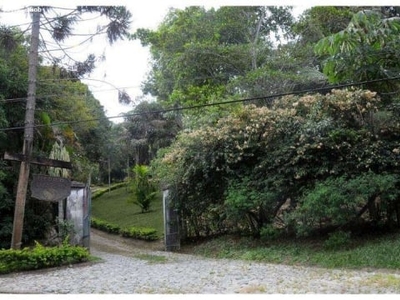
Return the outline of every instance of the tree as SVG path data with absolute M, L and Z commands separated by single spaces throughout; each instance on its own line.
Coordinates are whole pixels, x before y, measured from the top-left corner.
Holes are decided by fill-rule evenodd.
M 278 29 L 282 30 L 283 35 L 287 35 L 292 19 L 289 8 L 273 7 L 245 6 L 241 7 L 222 7 L 217 10 L 212 9 L 206 10 L 201 7 L 189 7 L 183 10 L 175 9 L 170 11 L 157 31 L 139 29 L 132 37 L 140 39 L 144 46 L 149 46 L 153 58 L 152 69 L 143 87 L 143 91 L 157 97 L 161 101 L 171 104 L 192 105 L 208 102 L 231 95 L 232 91 L 226 88 L 228 83 L 239 76 L 243 76 L 250 70 L 258 69 L 267 60 L 272 47 L 271 32 L 278 36 Z
M 127 29 L 129 26 L 129 21 L 131 14 L 123 7 L 118 7 L 82 6 L 68 14 L 61 16 L 59 15 L 51 20 L 46 17 L 46 13 L 52 11 L 52 8 L 46 7 L 36 8 L 32 14 L 32 30 L 29 60 L 28 84 L 28 95 L 25 118 L 25 123 L 23 153 L 28 161 L 21 162 L 20 175 L 18 182 L 15 210 L 13 233 L 11 246 L 15 249 L 19 249 L 21 245 L 22 234 L 25 206 L 25 201 L 30 168 L 29 159 L 32 154 L 33 142 L 33 132 L 34 116 L 36 101 L 35 97 L 36 91 L 36 78 L 38 59 L 39 38 L 40 30 L 40 18 L 42 14 L 51 28 L 52 37 L 58 42 L 63 40 L 71 34 L 72 24 L 76 22 L 78 16 L 86 12 L 97 12 L 105 16 L 110 19 L 110 23 L 104 28 L 110 44 L 127 34 Z M 92 69 L 93 65 L 92 63 L 93 59 L 89 56 L 88 60 L 84 64 L 77 63 L 75 73 L 79 76 Z
M 332 83 L 359 81 L 366 81 L 375 79 L 390 78 L 396 76 L 400 71 L 398 46 L 400 42 L 398 38 L 400 31 L 400 19 L 398 15 L 393 16 L 389 11 L 380 8 L 378 9 L 366 9 L 355 13 L 346 28 L 338 32 L 323 38 L 315 46 L 315 53 L 324 58 L 323 67 L 323 71 Z M 385 87 L 380 84 L 380 89 L 390 89 L 390 83 Z M 375 84 L 365 85 L 370 88 L 376 88 Z
M 130 150 L 134 156 L 135 164 L 143 165 L 148 165 L 152 159 L 156 156 L 157 151 L 162 148 L 169 146 L 176 136 L 182 125 L 178 115 L 174 112 L 164 113 L 162 110 L 162 105 L 156 102 L 151 102 L 143 101 L 136 106 L 134 110 L 125 114 L 124 126 L 126 130 L 127 138 L 130 144 Z
M 293 32 L 298 36 L 297 40 L 304 46 L 308 44 L 314 44 L 323 38 L 337 33 L 346 28 L 354 13 L 361 9 L 357 7 L 323 6 L 317 6 L 306 10 L 301 15 L 293 27 Z

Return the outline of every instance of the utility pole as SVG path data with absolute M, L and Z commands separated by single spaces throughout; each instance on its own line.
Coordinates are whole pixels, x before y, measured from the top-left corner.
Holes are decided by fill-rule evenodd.
M 36 100 L 36 81 L 38 58 L 39 35 L 40 25 L 40 17 L 41 13 L 39 8 L 35 8 L 32 13 L 32 29 L 31 42 L 29 56 L 28 87 L 28 91 L 25 116 L 24 138 L 23 149 L 23 154 L 25 158 L 21 163 L 17 189 L 13 227 L 11 246 L 12 249 L 20 249 L 21 245 L 25 210 L 25 206 L 30 167 L 30 163 L 33 145 L 35 104 Z

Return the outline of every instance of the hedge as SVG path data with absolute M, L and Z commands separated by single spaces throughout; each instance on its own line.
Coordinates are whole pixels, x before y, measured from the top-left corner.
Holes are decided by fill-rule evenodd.
M 156 229 L 152 228 L 140 227 L 136 227 L 122 228 L 118 225 L 106 222 L 106 221 L 95 218 L 91 218 L 91 226 L 94 228 L 110 233 L 114 234 L 118 234 L 124 237 L 126 237 L 143 240 L 150 241 L 154 241 L 159 239 Z
M 103 195 L 108 192 L 119 188 L 122 187 L 126 186 L 128 184 L 125 182 L 121 182 L 123 183 L 118 183 L 113 185 L 110 187 L 105 187 L 101 189 L 94 192 L 93 193 L 91 199 L 92 197 L 92 200 L 97 198 Z
M 36 242 L 35 248 L 25 248 L 21 250 L 5 249 L 0 250 L 0 274 L 4 274 L 13 272 L 39 269 L 59 266 L 82 262 L 88 261 L 90 255 L 88 249 L 78 246 L 72 246 L 65 242 L 61 246 L 49 247 L 45 247 Z

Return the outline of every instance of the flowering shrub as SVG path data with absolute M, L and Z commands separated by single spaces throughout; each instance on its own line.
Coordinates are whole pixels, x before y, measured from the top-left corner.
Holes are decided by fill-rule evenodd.
M 304 219 L 313 218 L 313 215 L 300 213 L 302 205 L 306 205 L 307 192 L 311 194 L 328 180 L 341 177 L 352 178 L 371 172 L 370 180 L 382 173 L 391 174 L 391 188 L 398 185 L 400 124 L 398 115 L 384 118 L 385 122 L 379 122 L 380 117 L 390 115 L 374 92 L 362 90 L 332 90 L 330 94 L 324 95 L 288 96 L 276 100 L 270 108 L 246 105 L 211 125 L 207 125 L 195 130 L 181 133 L 173 145 L 161 152 L 152 165 L 153 170 L 162 183 L 171 187 L 175 206 L 180 210 L 184 234 L 188 237 L 223 233 L 229 231 L 250 232 L 258 236 L 262 228 L 272 224 L 296 231 L 301 224 L 315 224 Z M 343 211 L 342 204 L 326 201 L 318 202 L 321 207 L 319 214 L 324 214 L 328 218 Z M 351 207 L 355 212 L 346 211 L 349 215 L 345 222 L 361 217 L 360 210 L 369 200 L 360 194 Z M 392 210 L 399 212 L 399 198 L 393 194 L 392 205 Z M 370 212 L 369 220 L 386 219 Z M 329 209 L 338 204 L 342 209 Z

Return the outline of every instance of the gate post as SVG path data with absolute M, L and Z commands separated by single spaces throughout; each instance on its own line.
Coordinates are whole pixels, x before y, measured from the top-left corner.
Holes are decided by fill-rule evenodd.
M 180 244 L 179 223 L 179 216 L 177 210 L 173 208 L 171 204 L 171 200 L 169 196 L 169 188 L 165 188 L 163 191 L 163 201 L 164 223 L 164 233 L 165 251 L 175 251 L 180 250 Z

